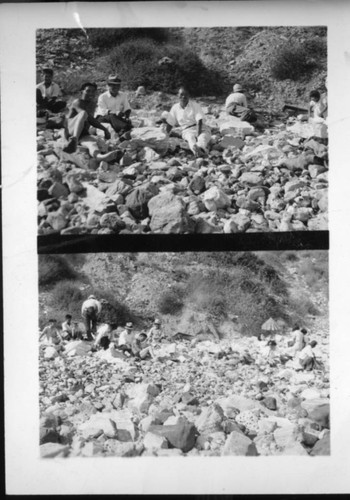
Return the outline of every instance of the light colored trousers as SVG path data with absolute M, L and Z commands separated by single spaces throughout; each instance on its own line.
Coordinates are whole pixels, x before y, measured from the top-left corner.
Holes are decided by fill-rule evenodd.
M 209 129 L 203 125 L 201 134 L 197 137 L 197 128 L 198 127 L 194 126 L 183 131 L 182 138 L 187 141 L 192 152 L 194 151 L 193 148 L 196 145 L 201 148 L 205 151 L 207 151 L 207 147 L 211 138 L 211 135 Z

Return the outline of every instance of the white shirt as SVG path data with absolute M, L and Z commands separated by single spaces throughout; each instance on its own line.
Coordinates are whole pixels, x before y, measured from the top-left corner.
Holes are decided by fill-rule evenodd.
M 131 330 L 124 329 L 119 336 L 118 343 L 119 346 L 124 345 L 131 345 L 134 339 L 135 333 Z
M 314 353 L 311 346 L 309 345 L 305 346 L 300 352 L 298 356 L 298 358 L 300 361 L 304 361 L 306 358 L 310 357 L 314 357 Z
M 50 86 L 46 88 L 44 82 L 42 82 L 35 87 L 40 90 L 44 98 L 49 98 L 61 96 L 61 92 L 60 88 L 56 83 L 52 82 Z
M 110 325 L 106 324 L 103 324 L 99 326 L 97 330 L 97 335 L 95 341 L 95 345 L 98 345 L 100 341 L 103 337 L 109 337 L 111 332 L 111 330 Z
M 101 311 L 101 306 L 100 302 L 95 299 L 87 299 L 82 305 L 82 313 L 84 313 L 89 307 L 93 307 L 99 314 Z
M 100 95 L 98 99 L 97 108 L 95 115 L 96 116 L 100 115 L 103 116 L 107 115 L 109 110 L 112 114 L 117 114 L 120 112 L 125 112 L 131 109 L 126 94 L 122 92 L 118 92 L 117 96 L 112 96 L 109 91 L 107 91 Z
M 241 106 L 248 107 L 247 102 L 247 100 L 244 94 L 239 92 L 235 92 L 235 93 L 230 94 L 227 98 L 225 102 L 225 107 L 229 107 L 228 106 L 233 103 L 237 104 Z
M 204 114 L 199 104 L 195 102 L 190 100 L 185 108 L 181 107 L 180 103 L 176 103 L 171 109 L 168 115 L 167 120 L 168 124 L 174 127 L 178 125 L 184 130 L 188 127 L 194 125 L 202 119 L 204 123 Z

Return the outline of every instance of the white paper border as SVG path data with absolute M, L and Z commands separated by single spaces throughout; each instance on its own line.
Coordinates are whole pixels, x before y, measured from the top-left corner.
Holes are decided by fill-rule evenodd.
M 347 246 L 349 226 L 347 204 L 347 192 L 350 186 L 348 156 L 349 135 L 350 43 L 350 5 L 345 1 L 249 2 L 157 2 L 105 3 L 0 4 L 1 123 L 2 143 L 4 318 L 6 465 L 6 490 L 8 494 L 69 494 L 172 493 L 185 494 L 280 493 L 349 493 L 349 436 L 350 396 L 349 369 L 350 335 L 348 331 L 348 295 L 349 271 Z M 330 209 L 331 247 L 330 257 L 331 335 L 331 428 L 332 444 L 331 457 L 273 457 L 139 458 L 134 459 L 102 458 L 82 458 L 41 460 L 38 455 L 38 387 L 37 338 L 38 306 L 35 190 L 36 186 L 35 121 L 35 29 L 40 28 L 78 28 L 80 22 L 84 27 L 257 26 L 280 25 L 327 25 L 329 54 L 330 162 Z

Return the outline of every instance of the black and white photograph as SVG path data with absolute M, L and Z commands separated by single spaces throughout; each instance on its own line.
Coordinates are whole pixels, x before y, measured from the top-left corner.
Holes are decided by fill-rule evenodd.
M 204 28 L 94 29 L 43 29 L 36 32 L 37 108 L 38 234 L 192 234 L 328 230 L 328 175 L 327 26 L 229 27 Z
M 5 491 L 9 495 L 182 494 L 208 495 L 349 493 L 349 433 L 350 397 L 348 377 L 348 285 L 350 278 L 348 260 L 348 151 L 350 119 L 350 10 L 345 1 L 223 1 L 198 2 L 61 2 L 0 4 L 1 130 L 4 329 Z
M 44 459 L 83 457 L 171 457 L 256 456 L 287 455 L 317 457 L 330 455 L 330 405 L 328 294 L 328 251 L 287 251 L 283 252 L 215 252 L 39 255 L 39 351 L 40 453 Z

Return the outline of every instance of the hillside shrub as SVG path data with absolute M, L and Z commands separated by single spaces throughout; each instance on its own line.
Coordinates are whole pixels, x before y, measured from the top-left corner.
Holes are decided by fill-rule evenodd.
M 173 287 L 171 290 L 167 291 L 161 295 L 158 301 L 158 310 L 163 314 L 175 315 L 182 309 L 184 304 L 183 299 L 183 294 L 182 290 L 178 287 Z
M 77 273 L 69 263 L 65 257 L 58 255 L 39 255 L 39 286 L 48 285 L 53 285 L 59 281 L 64 280 L 72 280 L 77 277 Z
M 304 45 L 298 42 L 294 42 L 288 41 L 276 47 L 271 57 L 270 70 L 273 77 L 278 80 L 290 79 L 295 81 L 315 67 L 315 63 L 311 62 L 308 54 L 305 49 Z
M 219 73 L 216 71 L 207 69 L 199 57 L 188 48 L 169 44 L 159 44 L 148 38 L 129 40 L 113 48 L 103 61 L 105 71 L 118 73 L 131 91 L 142 85 L 149 90 L 176 93 L 181 85 L 185 85 L 193 96 L 214 93 L 219 94 L 222 86 Z M 157 62 L 165 56 L 171 59 L 173 63 L 161 65 Z
M 48 301 L 49 306 L 55 311 L 57 317 L 64 317 L 65 314 L 71 314 L 73 318 L 80 317 L 82 303 L 85 298 L 76 281 L 67 280 L 63 280 L 56 284 L 54 288 L 52 289 L 50 297 Z
M 88 37 L 91 45 L 96 48 L 103 49 L 110 49 L 128 40 L 136 38 L 148 38 L 158 42 L 167 42 L 169 35 L 167 28 L 123 28 L 119 29 L 109 28 L 104 29 L 98 28 L 87 29 Z

